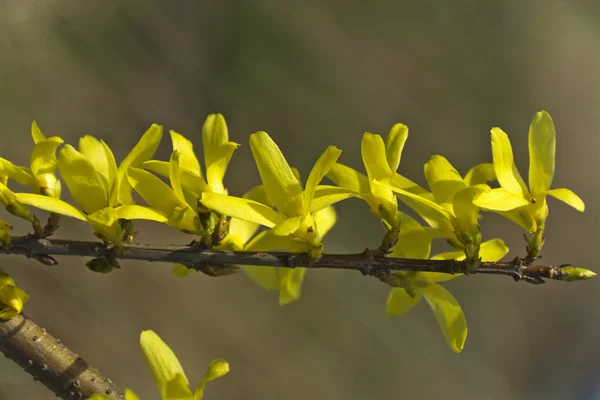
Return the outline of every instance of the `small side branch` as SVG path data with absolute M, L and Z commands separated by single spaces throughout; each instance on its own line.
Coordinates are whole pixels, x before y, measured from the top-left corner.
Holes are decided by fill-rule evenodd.
M 87 398 L 96 393 L 102 393 L 112 399 L 119 400 L 124 399 L 111 380 L 103 376 L 86 362 L 49 333 L 22 313 L 7 321 L 0 321 L 0 349 L 6 357 L 12 360 L 20 366 L 36 380 L 42 383 L 58 397 L 67 400 L 78 400 Z
M 375 250 L 356 254 L 326 254 L 316 261 L 309 259 L 305 253 L 277 252 L 257 252 L 214 250 L 203 250 L 196 246 L 128 244 L 119 253 L 98 242 L 54 239 L 39 239 L 29 236 L 14 239 L 8 247 L 0 248 L 0 254 L 20 254 L 48 264 L 53 264 L 43 261 L 49 259 L 55 261 L 52 256 L 108 257 L 114 259 L 130 259 L 157 262 L 180 263 L 198 270 L 201 266 L 210 265 L 216 268 L 234 265 L 245 265 L 288 268 L 304 267 L 311 269 L 331 269 L 354 270 L 374 276 L 393 271 L 418 272 L 434 272 L 450 274 L 467 273 L 470 265 L 465 261 L 443 260 L 428 260 L 385 257 Z M 525 265 L 522 260 L 517 258 L 510 262 L 482 262 L 472 273 L 512 276 L 515 280 L 523 280 L 535 284 L 544 283 L 543 278 L 568 281 L 588 279 L 595 276 L 594 272 L 566 265 L 560 266 L 537 266 Z

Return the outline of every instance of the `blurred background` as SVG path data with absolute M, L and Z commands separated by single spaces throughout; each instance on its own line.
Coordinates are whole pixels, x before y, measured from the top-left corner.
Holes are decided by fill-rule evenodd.
M 600 105 L 600 3 L 589 0 L 502 1 L 297 1 L 188 1 L 124 0 L 120 2 L 21 0 L 0 2 L 0 119 L 2 126 L 0 156 L 28 166 L 31 121 L 35 118 L 45 135 L 58 135 L 74 145 L 84 133 L 105 139 L 120 160 L 153 121 L 189 136 L 200 150 L 200 128 L 208 113 L 223 112 L 229 125 L 231 139 L 244 145 L 235 154 L 225 184 L 237 196 L 259 182 L 247 141 L 250 133 L 266 129 L 305 178 L 326 145 L 335 144 L 344 150 L 341 161 L 361 170 L 360 141 L 365 130 L 385 134 L 394 123 L 403 122 L 411 128 L 399 172 L 424 185 L 423 164 L 434 154 L 444 154 L 462 174 L 477 162 L 491 161 L 489 129 L 498 125 L 510 134 L 521 173 L 528 175 L 527 131 L 534 113 L 544 108 L 552 114 L 558 131 L 556 187 L 568 187 L 583 197 L 588 207 L 583 215 L 552 199 L 544 261 L 549 264 L 571 263 L 597 270 L 599 171 L 598 109 Z M 307 273 L 302 300 L 279 308 L 276 293 L 262 291 L 241 273 L 227 278 L 210 278 L 198 273 L 181 280 L 171 275 L 170 265 L 123 261 L 123 269 L 104 275 L 87 271 L 81 258 L 61 258 L 59 267 L 49 268 L 22 257 L 4 257 L 1 264 L 32 295 L 26 313 L 122 387 L 132 387 L 142 399 L 156 399 L 157 393 L 138 346 L 140 330 L 153 329 L 174 349 L 194 387 L 213 358 L 222 357 L 231 362 L 231 374 L 208 385 L 206 399 L 582 399 L 600 399 L 600 323 L 599 280 L 577 284 L 550 283 L 537 287 L 499 277 L 474 276 L 457 279 L 446 284 L 462 305 L 470 327 L 465 351 L 458 356 L 449 350 L 425 301 L 403 318 L 388 318 L 383 311 L 388 290 L 382 283 L 355 273 L 328 271 Z M 353 199 L 338 205 L 339 222 L 325 240 L 329 252 L 355 252 L 378 245 L 383 231 L 362 202 Z M 53 395 L 8 360 L 1 359 L 0 399 L 53 399 Z M 486 238 L 501 236 L 510 245 L 512 257 L 526 252 L 520 228 L 491 214 L 482 222 Z M 185 244 L 191 239 L 167 227 L 138 223 L 139 243 Z M 57 237 L 93 239 L 90 228 L 66 218 Z M 156 158 L 167 160 L 171 145 L 166 135 Z M 19 234 L 28 228 L 11 219 Z

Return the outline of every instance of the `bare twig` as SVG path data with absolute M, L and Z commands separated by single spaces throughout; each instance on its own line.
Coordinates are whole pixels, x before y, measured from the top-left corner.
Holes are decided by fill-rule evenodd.
M 22 313 L 7 321 L 0 321 L 0 349 L 7 358 L 11 359 L 20 366 L 36 380 L 42 383 L 58 397 L 67 400 L 77 400 L 87 398 L 96 393 L 102 393 L 112 399 L 124 399 L 123 395 L 118 391 L 111 380 L 103 376 L 95 369 L 48 332 Z

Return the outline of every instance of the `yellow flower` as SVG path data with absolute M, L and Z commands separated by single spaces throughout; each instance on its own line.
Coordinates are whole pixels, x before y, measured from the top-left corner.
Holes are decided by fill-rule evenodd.
M 35 121 L 33 121 L 31 129 L 32 138 L 34 143 L 34 148 L 30 157 L 30 168 L 16 166 L 11 162 L 0 157 L 0 174 L 4 179 L 8 178 L 31 188 L 34 192 L 53 197 L 59 198 L 61 193 L 61 185 L 60 180 L 56 177 L 55 172 L 58 162 L 56 156 L 56 149 L 63 143 L 63 139 L 55 136 L 46 138 L 40 130 Z M 6 180 L 2 183 L 6 184 Z
M 438 283 L 452 279 L 460 275 L 455 275 L 427 272 L 395 272 L 400 287 L 396 287 L 390 290 L 386 306 L 386 313 L 390 316 L 404 315 L 418 303 L 424 297 L 434 314 L 446 341 L 452 350 L 458 353 L 462 351 L 467 335 L 467 325 L 462 309 L 450 292 Z M 401 213 L 402 229 L 398 243 L 390 256 L 402 258 L 429 259 L 432 239 L 437 235 L 435 229 L 420 226 L 415 220 L 406 215 Z M 502 241 L 497 239 L 482 243 L 480 253 L 483 261 L 497 261 L 508 253 L 508 249 Z M 465 255 L 460 250 L 436 255 L 430 259 L 448 259 L 465 260 Z
M 132 166 L 139 165 L 152 156 L 157 147 L 161 137 L 162 128 L 154 124 L 144 135 L 118 168 L 111 150 L 105 143 L 91 136 L 80 138 L 79 151 L 69 145 L 64 146 L 60 151 L 58 165 L 61 174 L 76 204 L 80 207 L 81 211 L 60 199 L 33 194 L 21 193 L 16 194 L 16 200 L 21 203 L 33 206 L 48 211 L 76 218 L 89 223 L 100 238 L 119 246 L 122 240 L 120 220 L 146 219 L 161 222 L 167 222 L 165 216 L 150 208 L 134 205 L 131 196 L 131 187 L 125 177 L 126 171 Z
M 264 132 L 257 132 L 250 136 L 250 146 L 261 177 L 264 189 L 271 204 L 264 204 L 253 200 L 214 193 L 203 193 L 201 201 L 204 206 L 219 213 L 272 228 L 271 233 L 277 236 L 291 236 L 308 245 L 318 254 L 322 251 L 321 235 L 314 221 L 314 213 L 353 195 L 350 191 L 331 186 L 319 186 L 320 181 L 336 161 L 342 151 L 333 146 L 329 146 L 316 163 L 310 173 L 304 191 L 299 180 L 295 175 L 275 142 Z M 270 205 L 274 205 L 276 210 Z
M 402 151 L 408 136 L 408 129 L 406 125 L 396 124 L 391 129 L 385 140 L 378 134 L 364 133 L 361 145 L 361 153 L 367 176 L 351 168 L 339 163 L 335 164 L 327 174 L 327 177 L 337 185 L 348 190 L 364 200 L 369 204 L 371 213 L 383 220 L 389 228 L 397 225 L 399 216 L 397 199 L 391 188 L 392 183 L 411 194 L 423 194 L 427 192 L 416 184 L 396 172 L 400 163 Z
M 185 195 L 181 184 L 180 163 L 180 155 L 179 151 L 175 150 L 170 157 L 169 168 L 170 187 L 159 178 L 147 171 L 139 168 L 130 168 L 127 174 L 130 183 L 136 192 L 153 208 L 157 210 L 164 216 L 167 224 L 176 227 L 180 230 L 187 233 L 202 234 L 203 230 L 196 209 L 196 204 L 190 204 L 190 200 Z
M 3 319 L 7 320 L 21 313 L 23 307 L 29 297 L 22 289 L 18 287 L 13 279 L 6 274 L 0 272 L 0 319 Z
M 178 359 L 169 347 L 157 334 L 150 330 L 142 331 L 140 342 L 147 364 L 154 378 L 158 390 L 163 400 L 202 400 L 204 393 L 204 387 L 207 382 L 216 379 L 225 375 L 230 371 L 229 364 L 223 360 L 213 360 L 204 377 L 192 393 L 189 386 L 189 382 Z
M 182 135 L 174 131 L 170 131 L 173 150 L 180 152 L 180 164 L 181 184 L 184 190 L 198 197 L 204 192 L 227 194 L 223 181 L 226 170 L 234 151 L 238 148 L 239 144 L 229 141 L 228 129 L 224 117 L 220 114 L 212 114 L 207 117 L 202 130 L 202 137 L 206 170 L 206 181 L 203 175 L 199 162 L 194 152 L 192 143 Z M 143 163 L 142 167 L 150 170 L 165 177 L 169 177 L 169 162 L 151 160 Z
M 491 133 L 493 163 L 497 179 L 501 187 L 481 194 L 476 198 L 474 203 L 483 209 L 494 211 L 508 218 L 530 232 L 535 232 L 543 228 L 548 212 L 546 196 L 550 195 L 564 202 L 579 211 L 584 211 L 585 206 L 582 200 L 570 190 L 565 188 L 551 189 L 555 168 L 556 133 L 552 119 L 546 111 L 540 111 L 534 116 L 529 129 L 529 154 L 530 158 L 529 173 L 529 189 L 515 166 L 511 144 L 507 134 L 499 128 L 492 128 Z

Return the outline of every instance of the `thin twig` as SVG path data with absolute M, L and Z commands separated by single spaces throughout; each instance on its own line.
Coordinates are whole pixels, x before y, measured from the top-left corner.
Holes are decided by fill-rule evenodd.
M 56 263 L 52 256 L 108 257 L 119 259 L 131 259 L 158 262 L 180 263 L 196 269 L 204 265 L 216 266 L 245 265 L 289 268 L 304 267 L 310 269 L 338 269 L 359 271 L 366 275 L 377 276 L 394 271 L 434 272 L 450 274 L 468 273 L 469 263 L 465 261 L 445 260 L 428 260 L 385 257 L 374 251 L 367 251 L 356 254 L 326 254 L 316 261 L 311 261 L 305 253 L 277 252 L 248 252 L 244 251 L 204 250 L 196 246 L 128 244 L 123 247 L 122 251 L 117 252 L 99 242 L 53 239 L 39 239 L 29 236 L 14 239 L 8 247 L 0 248 L 0 254 L 18 254 L 33 258 L 46 264 Z M 542 278 L 553 279 L 561 279 L 562 274 L 559 266 L 528 266 L 518 259 L 508 262 L 482 262 L 472 273 L 512 276 L 516 280 L 522 279 L 534 284 L 543 283 Z
M 102 393 L 112 399 L 119 400 L 124 399 L 111 380 L 103 376 L 80 357 L 68 348 L 58 339 L 49 334 L 46 330 L 24 315 L 20 314 L 7 321 L 0 321 L 0 349 L 6 357 L 12 360 L 20 366 L 36 380 L 42 383 L 58 397 L 67 400 L 78 400 L 90 397 L 93 393 Z

